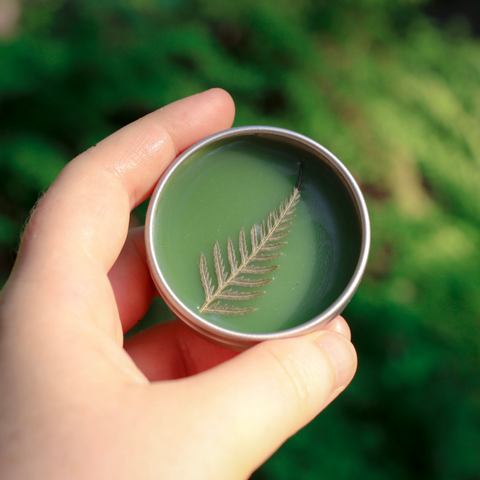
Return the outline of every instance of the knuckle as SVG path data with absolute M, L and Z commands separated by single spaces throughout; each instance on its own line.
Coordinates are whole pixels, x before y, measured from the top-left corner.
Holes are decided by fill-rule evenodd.
M 314 365 L 318 362 L 318 358 L 312 358 L 311 355 L 306 354 L 305 350 L 301 351 L 281 351 L 267 346 L 264 353 L 269 356 L 272 365 L 273 373 L 273 377 L 279 384 L 279 390 L 283 392 L 294 405 L 298 412 L 302 414 L 317 407 L 318 402 L 326 393 L 329 387 L 333 383 L 333 379 L 326 378 L 324 382 L 320 382 L 318 370 Z

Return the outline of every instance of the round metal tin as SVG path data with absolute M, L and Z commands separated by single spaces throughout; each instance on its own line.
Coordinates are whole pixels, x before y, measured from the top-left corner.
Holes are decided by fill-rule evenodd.
M 362 194 L 357 184 L 347 169 L 338 158 L 320 144 L 307 137 L 295 132 L 275 127 L 261 126 L 247 126 L 229 129 L 213 135 L 199 142 L 178 156 L 161 178 L 152 195 L 147 213 L 145 233 L 147 260 L 153 280 L 161 295 L 173 313 L 201 336 L 214 343 L 235 350 L 242 350 L 263 341 L 298 336 L 321 329 L 344 310 L 358 288 L 366 266 L 370 247 L 370 226 L 367 208 Z M 246 333 L 230 330 L 210 322 L 184 304 L 166 281 L 156 257 L 153 236 L 156 209 L 167 184 L 178 167 L 186 160 L 206 146 L 211 146 L 217 142 L 246 136 L 257 136 L 294 146 L 300 149 L 307 151 L 329 167 L 345 186 L 355 207 L 358 222 L 360 226 L 361 244 L 357 263 L 350 280 L 343 291 L 329 307 L 310 320 L 296 327 L 271 333 Z

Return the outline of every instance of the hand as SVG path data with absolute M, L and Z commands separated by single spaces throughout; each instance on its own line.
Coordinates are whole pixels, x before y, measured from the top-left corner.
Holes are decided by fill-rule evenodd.
M 132 338 L 122 349 L 123 334 L 143 316 L 155 292 L 146 264 L 141 230 L 128 232 L 129 212 L 150 195 L 155 183 L 177 154 L 204 137 L 231 126 L 235 110 L 231 98 L 222 90 L 211 90 L 167 106 L 123 128 L 69 163 L 40 201 L 26 228 L 14 270 L 0 298 L 0 477 L 7 479 L 139 479 L 212 480 L 245 479 L 286 440 L 315 416 L 344 389 L 354 375 L 357 360 L 346 323 L 339 317 L 324 331 L 293 339 L 265 342 L 239 355 L 205 342 L 177 321 L 159 325 Z

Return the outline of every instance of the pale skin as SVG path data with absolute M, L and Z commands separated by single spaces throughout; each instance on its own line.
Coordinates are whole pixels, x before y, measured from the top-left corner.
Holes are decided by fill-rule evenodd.
M 178 321 L 161 324 L 134 337 L 123 346 L 123 334 L 143 316 L 156 292 L 147 269 L 141 228 L 128 232 L 130 211 L 150 195 L 155 183 L 177 154 L 202 138 L 231 126 L 234 115 L 234 105 L 228 93 L 215 89 L 173 103 L 125 127 L 71 161 L 42 198 L 26 228 L 14 269 L 0 299 L 0 477 L 11 480 L 28 479 L 163 479 L 228 480 L 245 479 L 291 436 L 323 410 L 351 381 L 357 362 L 348 326 L 340 316 L 322 331 L 300 337 L 262 343 L 238 355 L 202 340 Z

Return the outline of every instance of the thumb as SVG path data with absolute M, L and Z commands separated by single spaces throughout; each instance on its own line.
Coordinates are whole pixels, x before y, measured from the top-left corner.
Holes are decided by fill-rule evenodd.
M 195 417 L 204 419 L 217 445 L 216 452 L 220 455 L 218 445 L 222 445 L 221 452 L 227 455 L 220 464 L 229 465 L 230 472 L 218 478 L 231 478 L 231 469 L 234 465 L 239 478 L 245 478 L 278 449 L 283 442 L 310 421 L 346 387 L 353 377 L 357 366 L 357 359 L 354 347 L 344 336 L 333 332 L 323 331 L 301 337 L 261 343 L 240 355 L 217 367 L 187 380 L 190 384 L 188 390 L 190 395 L 194 392 L 196 399 Z

